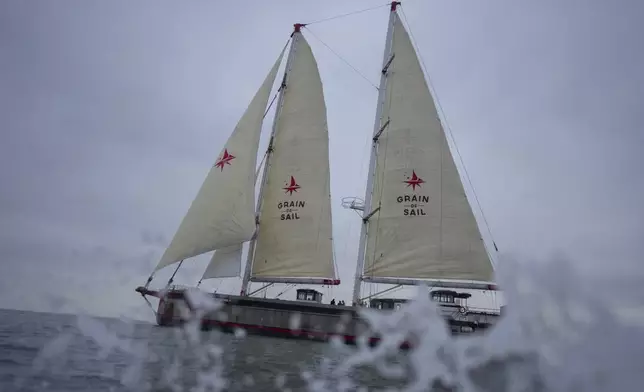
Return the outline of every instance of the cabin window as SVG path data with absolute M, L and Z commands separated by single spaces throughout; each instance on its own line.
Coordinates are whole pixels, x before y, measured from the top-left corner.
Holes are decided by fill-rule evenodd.
M 312 292 L 311 294 L 310 292 L 306 294 L 306 300 L 308 301 L 312 301 L 314 300 L 314 296 Z
M 445 303 L 454 303 L 455 299 L 453 295 L 442 293 L 433 293 L 431 298 L 435 301 Z

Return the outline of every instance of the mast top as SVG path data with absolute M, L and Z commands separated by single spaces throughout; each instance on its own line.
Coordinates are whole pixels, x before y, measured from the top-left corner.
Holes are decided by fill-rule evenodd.
M 296 33 L 297 33 L 301 32 L 301 28 L 306 26 L 306 24 L 305 24 L 298 23 L 294 24 L 294 30 L 291 36 Z
M 401 2 L 397 1 L 392 1 L 391 4 L 391 11 L 394 12 L 397 10 L 397 6 L 401 4 Z

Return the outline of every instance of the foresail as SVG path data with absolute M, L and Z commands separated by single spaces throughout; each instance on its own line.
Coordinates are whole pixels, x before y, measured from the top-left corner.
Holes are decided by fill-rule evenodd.
M 383 110 L 382 122 L 385 128 L 379 137 L 371 207 L 372 214 L 368 222 L 363 276 L 374 277 L 491 281 L 493 270 L 452 156 L 442 127 L 416 54 L 408 35 L 400 20 L 396 18 L 394 24 L 392 50 L 394 58 L 388 69 L 385 104 Z
M 256 229 L 255 216 L 255 173 L 258 148 L 263 118 L 273 84 L 285 50 L 283 50 L 232 133 L 206 178 L 174 237 L 154 271 L 181 260 L 221 248 L 241 243 L 250 239 Z
M 295 46 L 283 102 L 276 125 L 274 145 L 263 194 L 258 233 L 251 273 L 252 278 L 282 277 L 335 278 L 332 245 L 329 157 L 329 145 L 325 104 L 322 85 L 314 56 L 307 42 L 299 32 L 293 38 Z
M 239 243 L 234 245 L 216 250 L 201 279 L 201 280 L 217 278 L 222 278 L 239 277 L 241 274 L 241 261 L 243 244 Z

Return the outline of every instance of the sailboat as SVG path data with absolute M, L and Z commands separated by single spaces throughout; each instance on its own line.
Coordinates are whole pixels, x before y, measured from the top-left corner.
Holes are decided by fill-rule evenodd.
M 295 301 L 252 297 L 254 293 L 276 283 L 334 286 L 340 284 L 333 257 L 329 156 L 329 139 L 323 87 L 314 55 L 302 32 L 303 24 L 295 24 L 278 93 L 273 124 L 262 170 L 256 168 L 262 125 L 278 70 L 286 52 L 285 46 L 218 156 L 168 247 L 145 285 L 135 289 L 140 295 L 158 297 L 157 323 L 163 326 L 178 325 L 185 321 L 180 306 L 189 305 L 184 289 L 171 286 L 176 272 L 188 258 L 215 251 L 201 279 L 243 277 L 240 295 L 211 294 L 224 302 L 222 308 L 200 320 L 204 328 L 218 328 L 228 331 L 240 328 L 252 333 L 319 340 L 326 340 L 339 335 L 349 344 L 369 328 L 358 311 L 365 303 L 360 296 L 362 284 L 380 283 L 399 285 L 413 285 L 423 282 L 437 288 L 495 290 L 492 265 L 467 198 L 411 39 L 398 14 L 399 1 L 391 4 L 379 91 L 365 201 L 361 203 L 354 200 L 347 207 L 362 211 L 362 227 L 352 305 L 348 306 L 324 304 L 320 291 L 300 288 Z M 491 326 L 498 314 L 463 311 L 469 294 L 448 290 L 433 290 L 431 296 L 439 302 L 454 333 L 470 332 Z M 172 264 L 178 264 L 164 291 L 148 288 L 155 272 Z M 368 305 L 387 311 L 394 311 L 399 302 L 373 299 Z M 247 260 L 242 271 L 242 247 L 248 242 Z M 257 282 L 265 285 L 251 292 L 250 285 Z M 294 318 L 300 321 L 295 329 L 292 323 Z M 256 184 L 260 194 L 255 203 Z

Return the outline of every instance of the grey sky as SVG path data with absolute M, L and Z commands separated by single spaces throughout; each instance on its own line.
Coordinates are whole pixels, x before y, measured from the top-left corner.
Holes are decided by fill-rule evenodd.
M 84 1 L 46 2 L 7 0 L 0 2 L 0 217 L 0 263 L 0 307 L 71 311 L 79 309 L 113 315 L 125 308 L 138 309 L 143 305 L 132 289 L 147 278 L 230 132 L 287 39 L 295 22 L 307 22 L 381 4 L 385 1 L 204 1 L 178 2 Z M 644 7 L 636 1 L 485 1 L 410 0 L 402 4 L 439 99 L 499 248 L 526 261 L 541 259 L 558 250 L 568 253 L 582 271 L 595 275 L 644 276 L 644 268 L 638 263 L 644 253 L 644 180 L 639 172 L 644 166 L 644 111 L 644 55 L 640 41 L 644 31 L 640 21 Z M 332 186 L 336 257 L 344 284 L 329 295 L 348 299 L 357 250 L 359 218 L 339 205 L 343 196 L 363 196 L 370 134 L 375 110 L 376 91 L 318 41 L 316 35 L 376 83 L 385 39 L 387 7 L 309 27 L 315 36 L 305 32 L 317 58 L 325 89 L 331 138 Z M 202 258 L 179 273 L 177 282 L 189 284 L 197 281 L 208 259 Z M 158 283 L 166 281 L 170 271 L 161 272 Z

